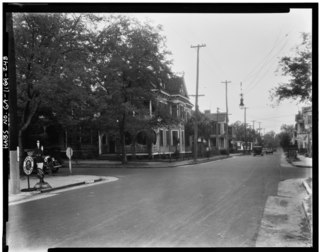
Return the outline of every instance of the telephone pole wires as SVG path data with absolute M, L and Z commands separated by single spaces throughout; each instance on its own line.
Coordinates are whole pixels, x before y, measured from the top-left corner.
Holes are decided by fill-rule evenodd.
M 206 46 L 205 44 L 201 44 L 200 46 L 199 44 L 195 46 L 191 46 L 191 48 L 197 48 L 197 68 L 196 87 L 196 96 L 195 103 L 196 101 L 195 108 L 195 117 L 194 134 L 194 160 L 197 161 L 198 151 L 198 95 L 199 77 L 199 49 Z
M 231 81 L 227 81 L 227 80 L 223 82 L 220 82 L 225 84 L 226 96 L 226 141 L 227 139 L 226 144 L 227 155 L 229 155 L 229 142 L 228 121 L 229 121 L 228 118 L 229 113 L 228 112 L 228 84 L 232 82 Z

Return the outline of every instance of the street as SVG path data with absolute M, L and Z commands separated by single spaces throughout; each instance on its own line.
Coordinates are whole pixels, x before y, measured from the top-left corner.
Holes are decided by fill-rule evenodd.
M 9 207 L 9 222 L 7 226 L 7 242 L 10 251 L 43 251 L 51 247 L 254 247 L 267 197 L 276 194 L 279 182 L 286 179 L 304 176 L 310 169 L 289 168 L 280 166 L 281 156 L 279 151 L 272 155 L 256 156 L 239 156 L 207 163 L 171 168 L 80 168 L 74 170 L 74 174 L 88 174 L 102 176 L 113 176 L 120 179 L 116 181 L 68 191 L 48 193 L 51 197 L 15 205 Z

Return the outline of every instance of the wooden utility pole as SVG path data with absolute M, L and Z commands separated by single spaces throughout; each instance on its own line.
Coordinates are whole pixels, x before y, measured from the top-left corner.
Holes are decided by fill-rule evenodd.
M 258 130 L 259 132 L 259 136 L 261 136 L 260 129 L 261 131 L 261 122 L 258 122 L 259 126 Z
M 231 81 L 227 81 L 227 80 L 223 82 L 220 82 L 225 84 L 226 94 L 226 139 L 227 141 L 226 145 L 227 155 L 229 155 L 229 141 L 228 126 L 228 120 L 229 122 L 228 117 L 229 113 L 228 112 L 228 91 L 227 86 L 228 88 L 228 83 L 231 83 Z
M 201 45 L 191 46 L 191 48 L 197 48 L 197 69 L 196 86 L 196 96 L 195 113 L 195 117 L 194 134 L 194 161 L 197 161 L 198 151 L 198 113 L 198 95 L 199 77 L 199 48 L 207 46 L 204 44 Z
M 217 106 L 217 118 L 216 133 L 216 146 L 219 151 L 219 133 L 218 135 L 219 129 L 219 109 Z
M 18 132 L 17 109 L 17 91 L 16 74 L 15 51 L 15 44 L 13 28 L 12 13 L 8 12 L 6 15 L 6 31 L 7 41 L 6 48 L 8 51 L 8 59 L 3 61 L 7 61 L 9 71 L 4 71 L 4 78 L 3 80 L 7 80 L 9 82 L 3 81 L 3 87 L 4 97 L 9 97 L 9 112 L 10 116 L 8 116 L 10 128 L 9 129 L 9 146 L 10 172 L 9 189 L 9 193 L 14 194 L 20 193 L 20 180 L 19 159 L 18 138 Z M 7 66 L 5 63 L 2 70 L 5 70 Z M 8 109 L 5 105 L 3 109 Z
M 246 123 L 246 111 L 247 107 L 244 107 L 244 120 L 245 134 L 245 154 L 247 150 L 247 143 L 246 128 L 247 128 Z

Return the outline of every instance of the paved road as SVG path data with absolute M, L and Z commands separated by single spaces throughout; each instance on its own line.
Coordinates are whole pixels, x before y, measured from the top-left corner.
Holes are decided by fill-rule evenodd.
M 75 169 L 73 174 L 85 174 L 111 176 L 119 177 L 119 181 L 62 192 L 53 192 L 46 198 L 9 207 L 8 243 L 11 251 L 16 251 L 20 248 L 24 251 L 30 250 L 35 251 L 52 247 L 155 247 L 159 246 L 172 247 L 181 246 L 194 247 L 254 247 L 266 200 L 269 195 L 276 195 L 279 181 L 289 178 L 305 176 L 306 169 L 280 168 L 280 153 L 261 157 L 245 156 L 191 166 L 168 168 Z

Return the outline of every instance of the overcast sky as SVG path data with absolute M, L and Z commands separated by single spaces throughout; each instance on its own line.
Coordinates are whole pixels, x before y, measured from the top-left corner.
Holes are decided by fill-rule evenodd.
M 269 90 L 288 79 L 282 76 L 281 71 L 277 72 L 279 57 L 293 55 L 295 47 L 301 43 L 301 32 L 311 32 L 312 22 L 311 9 L 291 9 L 290 13 L 286 14 L 179 14 L 172 13 L 156 14 L 129 14 L 143 20 L 148 20 L 155 25 L 161 24 L 163 28 L 163 34 L 167 39 L 167 49 L 172 52 L 173 70 L 177 72 L 184 72 L 186 85 L 189 94 L 196 94 L 196 49 L 190 45 L 206 44 L 200 50 L 199 93 L 206 95 L 199 98 L 199 111 L 210 110 L 215 113 L 218 106 L 222 112 L 226 112 L 225 87 L 224 81 L 232 81 L 228 86 L 228 105 L 230 116 L 230 124 L 237 120 L 244 121 L 244 111 L 239 108 L 240 98 L 240 83 L 242 82 L 245 106 L 248 107 L 246 115 L 247 123 L 251 123 L 255 120 L 255 129 L 259 126 L 258 121 L 265 132 L 272 130 L 279 132 L 282 124 L 294 124 L 294 116 L 303 105 L 296 102 L 283 101 L 279 106 L 272 106 L 273 102 L 269 98 Z M 195 105 L 195 97 L 190 99 Z

